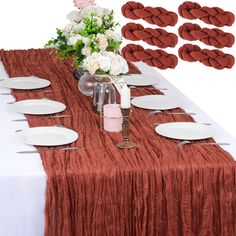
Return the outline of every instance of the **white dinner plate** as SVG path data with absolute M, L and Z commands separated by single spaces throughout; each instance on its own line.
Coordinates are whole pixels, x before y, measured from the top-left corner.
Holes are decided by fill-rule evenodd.
M 175 97 L 164 95 L 146 95 L 144 96 L 135 97 L 131 102 L 132 104 L 133 105 L 140 108 L 155 110 L 167 110 L 176 108 L 180 106 L 181 104 L 181 100 Z
M 73 142 L 77 140 L 78 138 L 78 134 L 74 131 L 70 129 L 62 127 L 43 126 L 45 127 L 36 127 L 23 130 L 17 133 L 16 136 L 22 143 L 39 146 L 55 146 L 68 144 Z
M 45 99 L 27 99 L 29 100 L 24 100 L 13 103 L 10 107 L 15 111 L 20 113 L 34 115 L 44 115 L 57 113 L 62 111 L 66 109 L 66 106 L 62 103 L 53 100 Z
M 1 82 L 1 86 L 6 88 L 13 89 L 21 89 L 19 90 L 26 89 L 30 90 L 33 89 L 38 89 L 42 88 L 47 87 L 50 85 L 50 81 L 36 77 L 37 76 L 31 76 L 27 77 L 18 77 L 6 79 L 5 80 Z
M 158 82 L 156 77 L 152 75 L 146 75 L 136 74 L 138 75 L 134 74 L 136 75 L 123 76 L 123 78 L 127 85 L 140 86 L 144 86 L 157 85 Z
M 174 139 L 185 140 L 200 140 L 209 138 L 213 136 L 213 130 L 210 126 L 202 124 L 191 122 L 173 122 L 169 123 L 166 123 L 158 125 L 155 130 L 159 135 Z

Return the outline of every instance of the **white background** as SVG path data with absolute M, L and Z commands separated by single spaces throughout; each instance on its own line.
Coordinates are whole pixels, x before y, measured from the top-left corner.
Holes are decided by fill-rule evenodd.
M 54 36 L 56 27 L 62 28 L 69 22 L 66 18 L 67 13 L 76 9 L 73 5 L 72 0 L 15 0 L 0 0 L 0 28 L 1 32 L 0 39 L 0 48 L 7 49 L 16 49 L 39 48 L 43 46 L 47 40 Z M 221 71 L 206 67 L 199 63 L 190 63 L 179 60 L 179 63 L 176 69 L 162 71 L 160 72 L 180 90 L 214 119 L 218 123 L 226 129 L 230 134 L 236 138 L 236 107 L 235 103 L 236 99 L 236 65 L 230 70 L 225 69 Z M 98 4 L 104 7 L 113 8 L 121 25 L 132 20 L 124 18 L 119 11 L 121 7 L 127 0 L 97 0 Z M 161 6 L 172 11 L 177 12 L 178 6 L 184 1 L 176 0 L 140 0 L 144 5 L 157 6 Z M 228 0 L 214 0 L 210 1 L 196 0 L 200 5 L 217 6 L 236 13 L 236 1 Z M 179 23 L 174 27 L 167 27 L 166 30 L 177 33 L 178 27 L 182 24 L 188 21 L 179 17 Z M 180 39 L 178 45 L 174 48 L 167 49 L 168 52 L 173 53 L 177 55 L 178 48 L 183 44 L 189 42 Z M 231 27 L 224 27 L 223 30 L 235 34 L 236 30 L 236 23 Z M 224 52 L 236 55 L 235 45 L 233 48 L 227 48 L 223 49 Z M 198 20 L 190 22 L 196 23 L 203 27 L 213 28 L 214 26 L 207 25 Z M 203 48 L 214 49 L 199 42 L 192 42 Z M 142 23 L 145 27 L 149 26 L 153 28 L 158 26 L 146 24 L 144 21 L 135 21 L 138 23 Z M 145 48 L 152 48 L 150 45 L 142 44 Z

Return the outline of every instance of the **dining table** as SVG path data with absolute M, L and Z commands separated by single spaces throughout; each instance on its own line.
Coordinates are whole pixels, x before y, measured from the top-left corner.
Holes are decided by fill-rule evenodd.
M 0 230 L 0 236 L 85 235 L 112 235 L 116 236 L 151 235 L 223 235 L 232 236 L 236 235 L 236 140 L 232 137 L 218 124 L 179 90 L 157 70 L 150 67 L 143 63 L 133 63 L 146 76 L 156 77 L 155 91 L 159 88 L 166 88 L 161 92 L 166 95 L 177 97 L 181 100 L 181 110 L 196 113 L 187 119 L 203 124 L 207 124 L 214 128 L 214 135 L 211 141 L 231 144 L 209 150 L 207 145 L 190 150 L 189 146 L 194 144 L 183 145 L 180 149 L 173 147 L 180 159 L 174 160 L 175 154 L 168 155 L 168 149 L 172 149 L 171 145 L 175 145 L 180 141 L 173 141 L 159 136 L 155 132 L 154 120 L 158 115 L 153 116 L 147 129 L 142 130 L 142 124 L 148 126 L 148 116 L 138 121 L 135 114 L 141 110 L 133 107 L 131 115 L 131 139 L 137 143 L 137 149 L 129 150 L 119 150 L 113 143 L 122 138 L 120 134 L 114 138 L 112 133 L 107 136 L 105 131 L 99 131 L 99 124 L 88 119 L 84 116 L 82 121 L 83 108 L 84 96 L 75 85 L 72 92 L 62 96 L 59 100 L 77 104 L 76 98 L 82 102 L 78 105 L 79 115 L 72 113 L 73 127 L 78 127 L 79 141 L 85 150 L 75 152 L 75 159 L 78 154 L 79 165 L 75 160 L 75 171 L 63 169 L 66 179 L 61 178 L 59 171 L 45 172 L 45 166 L 49 169 L 50 155 L 41 159 L 40 153 L 24 154 L 16 153 L 25 150 L 37 150 L 35 146 L 21 143 L 16 137 L 16 131 L 32 127 L 28 122 L 16 122 L 12 120 L 29 117 L 11 110 L 9 102 L 15 102 L 15 95 L 21 92 L 2 87 L 0 82 Z M 48 58 L 40 57 L 40 53 L 29 59 L 23 69 L 21 63 L 23 59 L 18 55 L 16 50 L 15 59 L 10 60 L 7 53 L 1 51 L 0 72 L 0 79 L 4 80 L 11 77 L 31 75 L 30 67 L 42 70 L 48 70 L 50 62 L 44 63 Z M 57 68 L 57 78 L 52 74 L 38 74 L 38 76 L 53 81 L 57 79 L 63 80 L 63 76 L 72 72 L 72 69 L 60 73 L 60 69 L 72 66 L 69 64 Z M 37 92 L 38 96 L 53 98 L 54 93 L 43 91 L 53 89 L 54 81 L 50 88 L 46 88 Z M 64 157 L 60 152 L 55 152 L 53 157 L 62 160 L 71 158 L 67 152 Z M 77 185 L 69 185 L 74 173 L 78 173 Z M 69 186 L 67 192 L 60 188 L 60 181 Z M 193 165 L 190 160 L 195 158 L 201 152 L 201 164 L 196 159 Z M 82 125 L 87 127 L 89 138 L 84 136 L 84 129 L 79 130 Z M 65 194 L 69 200 L 70 207 L 63 205 Z M 219 172 L 213 170 L 213 165 L 219 166 Z M 221 163 L 218 157 L 225 156 L 225 161 Z M 19 74 L 14 72 L 14 68 L 21 68 Z M 97 153 L 95 147 L 105 149 Z M 68 216 L 69 220 L 64 220 L 72 211 L 74 216 Z M 71 224 L 78 225 L 79 229 L 72 228 Z M 33 98 L 34 92 L 29 93 L 29 97 Z M 77 85 L 71 74 L 71 81 Z M 209 156 L 204 159 L 205 151 Z M 38 49 L 44 51 L 48 53 L 48 49 Z M 166 163 L 167 158 L 174 159 Z M 217 213 L 217 219 L 211 219 Z M 121 165 L 118 158 L 123 158 Z M 88 150 L 94 145 L 93 151 Z M 58 205 L 62 208 L 57 212 Z M 148 165 L 144 159 L 149 159 Z M 108 165 L 101 161 L 112 163 Z M 155 144 L 154 139 L 160 140 Z M 152 140 L 144 138 L 150 136 Z M 78 222 L 74 217 L 78 215 Z M 49 230 L 50 225 L 55 228 Z M 114 145 L 113 149 L 107 146 Z M 55 208 L 48 205 L 50 202 Z M 51 187 L 46 187 L 49 182 Z M 211 190 L 206 190 L 207 185 Z M 118 92 L 120 87 L 116 85 Z M 167 140 L 168 144 L 163 143 Z M 84 225 L 80 226 L 81 221 Z

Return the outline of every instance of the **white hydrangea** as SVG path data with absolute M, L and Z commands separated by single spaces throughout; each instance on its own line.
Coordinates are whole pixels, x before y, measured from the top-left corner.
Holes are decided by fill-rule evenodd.
M 86 46 L 90 41 L 90 39 L 86 37 L 82 37 L 81 35 L 81 39 L 82 41 Z
M 120 34 L 116 32 L 115 32 L 112 30 L 106 30 L 105 32 L 105 36 L 106 35 L 108 39 L 112 39 L 117 41 L 121 41 L 121 39 L 122 39 Z
M 91 15 L 91 13 L 93 13 L 97 16 L 100 17 L 105 16 L 111 13 L 111 10 L 110 9 L 102 8 L 99 6 L 88 6 L 84 8 L 83 8 L 80 13 L 81 16 L 83 17 L 87 17 Z
M 79 31 L 83 31 L 85 27 L 85 25 L 83 21 L 81 21 L 81 22 L 77 24 L 76 22 L 73 28 L 74 30 Z
M 87 7 L 82 9 L 80 13 L 81 13 L 81 16 L 85 18 L 86 17 L 88 17 L 92 14 L 90 13 L 94 13 L 98 16 L 99 16 L 103 13 L 101 13 L 101 8 L 96 6 L 89 6 Z
M 68 37 L 67 42 L 67 44 L 70 46 L 72 46 L 76 44 L 78 40 L 80 40 L 86 45 L 88 44 L 89 40 L 90 39 L 77 34 L 72 34 Z
M 76 24 L 77 23 L 73 22 L 68 24 L 67 24 L 63 30 L 63 32 L 65 35 L 69 35 L 73 30 Z
M 71 46 L 75 45 L 76 44 L 78 40 L 82 38 L 80 35 L 72 35 L 72 36 L 68 38 L 67 44 Z
M 69 37 L 67 43 L 69 46 L 72 46 L 76 44 L 77 42 L 81 37 L 82 36 L 76 35 Z
M 112 10 L 107 8 L 103 8 L 103 14 L 105 17 L 109 15 L 110 13 L 111 15 Z
M 86 25 L 82 22 L 78 23 L 74 22 L 70 22 L 72 23 L 66 25 L 66 26 L 63 30 L 63 32 L 68 39 L 69 37 L 78 34 L 75 32 L 80 32 L 84 30 L 85 26 Z
M 67 14 L 67 19 L 71 21 L 72 22 L 76 21 L 80 21 L 82 19 L 81 15 L 79 11 L 71 11 L 71 12 Z

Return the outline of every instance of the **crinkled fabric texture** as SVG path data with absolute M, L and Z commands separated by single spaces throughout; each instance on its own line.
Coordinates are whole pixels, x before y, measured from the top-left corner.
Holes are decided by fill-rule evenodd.
M 139 2 L 130 1 L 123 5 L 121 10 L 124 17 L 135 20 L 139 19 L 143 19 L 144 20 L 150 24 L 154 24 L 161 27 L 171 26 L 175 26 L 178 20 L 178 17 L 176 13 L 167 10 L 161 7 L 154 7 L 146 6 L 148 7 L 142 6 L 144 5 Z
M 170 54 L 163 50 L 157 49 L 156 50 L 150 49 L 145 49 L 140 45 L 133 44 L 129 44 L 122 48 L 121 53 L 122 55 L 127 61 L 132 62 L 143 62 L 150 66 L 155 67 L 162 70 L 169 69 L 173 69 L 177 66 L 178 62 L 178 58 L 174 54 Z
M 182 4 L 179 7 L 178 11 L 180 16 L 182 17 L 190 20 L 199 19 L 208 24 L 214 25 L 218 27 L 228 26 L 232 26 L 235 20 L 235 17 L 233 13 L 228 11 L 224 11 L 224 10 L 218 7 L 206 7 L 208 6 L 201 7 L 198 3 L 194 2 L 187 1 Z
M 124 26 L 123 26 L 121 31 L 124 38 L 134 41 L 138 41 L 141 40 L 150 45 L 159 47 L 160 48 L 175 47 L 178 42 L 178 38 L 176 34 L 167 32 L 163 29 L 159 28 L 155 29 L 149 28 L 144 28 L 141 24 L 129 23 Z
M 100 236 L 110 235 L 115 236 L 154 236 L 158 235 L 185 236 L 209 235 L 214 236 L 231 236 L 236 235 L 236 166 L 232 156 L 218 146 L 208 146 L 186 145 L 176 150 L 177 141 L 158 136 L 154 130 L 153 123 L 159 123 L 175 121 L 194 121 L 189 115 L 164 115 L 160 114 L 150 117 L 146 110 L 133 108 L 130 122 L 132 134 L 131 139 L 138 143 L 138 148 L 130 150 L 120 150 L 115 146 L 122 138 L 120 133 L 108 133 L 101 130 L 99 117 L 92 110 L 91 99 L 79 93 L 77 86 L 77 81 L 73 79 L 71 61 L 58 61 L 48 49 L 30 50 L 0 51 L 0 55 L 10 77 L 35 75 L 51 81 L 53 93 L 48 93 L 47 97 L 63 102 L 67 105 L 67 109 L 64 113 L 73 115 L 72 119 L 38 120 L 30 121 L 30 126 L 61 124 L 78 132 L 81 137 L 70 146 L 86 147 L 81 151 L 67 151 L 41 154 L 42 162 L 47 175 L 47 184 L 45 210 L 45 236 L 89 236 L 93 235 Z M 40 98 L 46 95 L 42 89 L 38 91 L 21 93 L 13 90 L 16 100 L 31 98 Z M 148 89 L 135 89 L 131 95 L 156 94 L 160 92 Z M 210 139 L 206 141 L 212 142 L 214 140 Z
M 178 31 L 181 38 L 191 41 L 196 41 L 198 40 L 205 44 L 209 46 L 212 46 L 216 48 L 232 47 L 234 45 L 235 39 L 234 35 L 233 34 L 224 32 L 224 31 L 217 28 L 212 29 L 206 28 L 201 28 L 198 24 L 186 23 L 181 26 L 180 26 Z
M 206 49 L 202 49 L 197 45 L 187 44 L 185 44 L 181 47 L 180 47 L 178 52 L 181 59 L 185 61 L 192 62 L 197 62 L 197 61 L 205 65 L 205 66 L 212 67 L 219 70 L 226 69 L 230 69 L 234 66 L 235 60 L 235 59 L 231 54 L 227 54 L 221 51 L 216 49 L 212 50 Z

